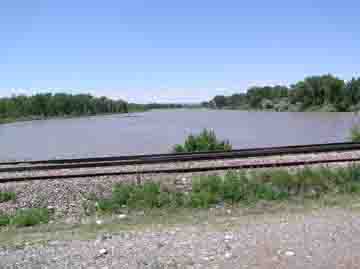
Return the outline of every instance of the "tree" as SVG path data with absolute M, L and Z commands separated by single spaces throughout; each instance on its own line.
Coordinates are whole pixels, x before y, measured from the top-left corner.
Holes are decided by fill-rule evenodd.
M 360 78 L 354 78 L 350 81 L 346 83 L 342 80 L 330 74 L 319 76 L 309 76 L 289 87 L 279 85 L 273 86 L 255 87 L 251 87 L 244 93 L 234 94 L 228 97 L 220 96 L 215 96 L 211 102 L 215 103 L 217 108 L 221 108 L 225 106 L 237 108 L 240 107 L 247 107 L 261 110 L 264 106 L 279 110 L 287 109 L 294 110 L 320 109 L 342 111 L 356 110 L 360 109 Z
M 225 96 L 219 95 L 217 96 L 215 96 L 214 99 L 215 104 L 217 108 L 221 108 L 225 106 L 226 104 L 226 100 Z
M 0 117 L 7 118 L 16 118 L 26 116 L 42 116 L 46 117 L 53 116 L 80 115 L 91 115 L 101 113 L 128 113 L 128 106 L 126 102 L 122 100 L 114 100 L 104 97 L 96 98 L 88 94 L 82 94 L 74 95 L 62 93 L 50 94 L 52 93 L 43 93 L 30 96 L 23 96 L 25 95 L 13 96 L 10 98 L 0 98 Z

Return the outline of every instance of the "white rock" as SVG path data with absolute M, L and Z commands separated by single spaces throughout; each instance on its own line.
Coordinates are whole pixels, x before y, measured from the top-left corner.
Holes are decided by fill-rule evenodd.
M 229 234 L 226 234 L 225 236 L 225 240 L 228 241 L 233 239 L 233 235 Z
M 104 223 L 103 222 L 102 220 L 96 220 L 96 224 L 100 225 Z
M 123 219 L 127 218 L 127 215 L 125 214 L 121 214 L 117 216 L 118 218 L 119 219 Z
M 285 254 L 286 256 L 290 257 L 295 255 L 295 252 L 291 251 L 286 251 Z
M 230 215 L 232 212 L 229 208 L 227 211 L 226 209 L 226 213 Z
M 232 254 L 230 252 L 226 252 L 225 254 L 225 258 L 228 259 L 232 257 Z
M 108 253 L 107 249 L 103 248 L 104 249 L 100 249 L 99 252 L 100 255 L 106 255 Z

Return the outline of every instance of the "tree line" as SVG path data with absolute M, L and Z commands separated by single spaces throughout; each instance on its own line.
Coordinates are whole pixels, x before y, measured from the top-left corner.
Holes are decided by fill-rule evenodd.
M 275 86 L 253 87 L 249 88 L 245 93 L 238 93 L 231 96 L 224 96 L 220 95 L 216 96 L 209 102 L 203 102 L 202 105 L 206 107 L 219 108 L 248 109 L 266 109 L 280 111 L 345 111 L 356 111 L 360 109 L 360 78 L 353 78 L 348 81 L 342 80 L 328 73 L 327 75 L 306 77 L 305 79 L 289 86 Z
M 50 93 L 44 93 L 31 96 L 19 95 L 10 97 L 0 98 L 0 118 L 14 118 L 38 116 L 43 117 L 68 116 L 85 115 L 92 115 L 106 113 L 127 113 L 134 105 L 128 103 L 122 100 L 114 100 L 104 97 L 97 98 L 88 94 L 79 94 L 75 95 L 63 93 L 58 93 L 54 94 Z

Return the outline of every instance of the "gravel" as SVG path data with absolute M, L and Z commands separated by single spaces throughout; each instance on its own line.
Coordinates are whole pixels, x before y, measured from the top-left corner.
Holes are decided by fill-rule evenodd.
M 204 222 L 171 226 L 147 226 L 141 230 L 119 231 L 111 235 L 100 236 L 94 240 L 51 241 L 46 244 L 38 245 L 30 245 L 20 249 L 0 249 L 0 268 L 137 268 L 267 268 L 290 268 L 294 269 L 311 268 L 342 268 L 351 269 L 360 268 L 360 223 L 359 212 L 351 211 L 344 209 L 323 209 L 306 213 L 270 214 L 265 214 L 261 216 L 224 216 L 208 219 Z

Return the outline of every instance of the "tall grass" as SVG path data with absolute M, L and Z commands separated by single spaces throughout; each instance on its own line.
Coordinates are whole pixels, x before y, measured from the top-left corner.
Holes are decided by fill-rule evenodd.
M 1 192 L 0 190 L 0 203 L 6 202 L 8 201 L 15 200 L 16 198 L 16 194 L 13 192 Z
M 44 208 L 30 208 L 26 209 L 21 209 L 17 210 L 15 214 L 11 215 L 4 214 L 0 214 L 0 227 L 10 225 L 18 227 L 23 227 L 36 225 L 42 223 L 48 223 L 50 219 L 50 213 L 48 209 Z
M 97 205 L 98 210 L 104 212 L 112 212 L 118 210 L 125 206 L 131 208 L 146 208 L 179 207 L 206 208 L 218 203 L 223 202 L 232 204 L 237 203 L 252 203 L 261 200 L 273 201 L 278 200 L 287 200 L 298 197 L 307 198 L 318 198 L 323 195 L 329 193 L 339 193 L 343 194 L 360 193 L 360 166 L 356 165 L 352 165 L 348 167 L 332 169 L 326 168 L 305 168 L 296 170 L 292 172 L 285 169 L 279 169 L 250 173 L 229 171 L 224 176 L 214 175 L 197 177 L 193 179 L 192 186 L 192 190 L 188 193 L 172 192 L 162 189 L 160 183 L 147 182 L 143 185 L 132 185 L 123 183 L 115 186 L 111 198 L 107 199 L 98 200 Z
M 224 140 L 220 141 L 216 136 L 215 131 L 211 130 L 204 129 L 200 134 L 196 135 L 190 134 L 186 139 L 183 145 L 178 144 L 174 146 L 173 151 L 178 153 L 185 152 L 190 152 L 211 151 L 221 150 L 224 151 L 228 151 L 232 149 L 232 147 L 228 140 Z

